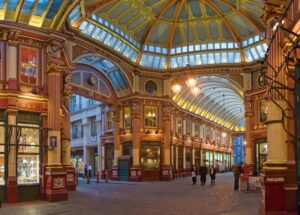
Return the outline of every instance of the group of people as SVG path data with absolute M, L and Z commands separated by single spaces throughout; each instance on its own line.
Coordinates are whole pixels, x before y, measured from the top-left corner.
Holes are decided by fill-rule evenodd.
M 199 170 L 200 176 L 201 186 L 205 186 L 208 172 L 208 168 L 205 166 L 201 166 Z M 209 169 L 209 173 L 211 180 L 211 186 L 214 185 L 215 185 L 216 173 L 216 168 L 213 167 Z M 192 176 L 192 180 L 194 185 L 195 185 L 197 181 L 196 170 L 195 168 L 192 168 L 192 172 L 191 170 Z
M 233 166 L 234 182 L 234 190 L 238 190 L 239 188 L 239 181 L 241 174 L 244 174 L 243 166 L 243 162 L 240 162 L 240 163 L 234 166 Z M 201 186 L 205 186 L 208 172 L 208 168 L 205 166 L 201 166 L 199 170 L 200 176 Z M 209 169 L 209 173 L 211 181 L 211 186 L 215 185 L 216 173 L 216 168 L 212 167 Z M 192 168 L 192 172 L 191 173 L 192 177 L 192 181 L 194 185 L 195 185 L 197 181 L 197 177 L 196 172 L 197 172 L 195 168 Z

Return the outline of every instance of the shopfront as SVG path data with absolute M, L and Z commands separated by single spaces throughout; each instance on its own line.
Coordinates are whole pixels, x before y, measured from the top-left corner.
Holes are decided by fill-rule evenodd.
M 203 154 L 203 163 L 209 170 L 212 167 L 214 167 L 214 152 L 212 151 L 204 151 Z
M 159 180 L 160 178 L 161 164 L 161 143 L 159 142 L 142 142 L 141 145 L 141 165 L 143 169 L 143 176 L 145 180 Z
M 259 174 L 261 172 L 264 162 L 266 162 L 267 158 L 268 146 L 265 138 L 261 138 L 263 139 L 259 139 L 255 140 L 255 164 L 254 169 L 255 173 Z
M 40 191 L 40 181 L 42 157 L 41 148 L 42 142 L 40 126 L 40 118 L 39 114 L 23 112 L 18 112 L 17 123 L 17 159 L 17 172 L 18 194 L 18 201 L 27 201 L 32 200 L 39 199 Z
M 6 131 L 5 126 L 5 112 L 1 110 L 0 111 L 0 201 L 4 201 L 5 199 L 5 188 L 7 175 L 6 174 L 7 170 L 6 166 L 6 154 L 5 154 L 7 150 L 6 151 L 5 142 Z

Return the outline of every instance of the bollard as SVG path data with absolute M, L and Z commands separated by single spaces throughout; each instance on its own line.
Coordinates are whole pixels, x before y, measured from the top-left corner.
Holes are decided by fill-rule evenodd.
M 97 171 L 96 176 L 96 183 L 99 183 L 99 171 Z

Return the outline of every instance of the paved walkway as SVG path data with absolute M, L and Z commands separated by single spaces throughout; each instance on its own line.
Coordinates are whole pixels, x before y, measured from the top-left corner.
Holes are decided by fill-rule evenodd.
M 191 177 L 178 179 L 171 182 L 156 182 L 134 183 L 103 183 L 97 184 L 94 182 L 87 186 L 82 180 L 77 188 L 77 192 L 71 192 L 68 201 L 56 203 L 50 203 L 39 201 L 30 203 L 13 205 L 4 205 L 4 208 L 0 209 L 0 214 L 7 215 L 63 215 L 67 214 L 86 215 L 106 214 L 111 215 L 123 215 L 127 214 L 148 215 L 158 214 L 183 215 L 195 214 L 200 215 L 254 215 L 258 214 L 261 193 L 246 193 L 233 190 L 233 177 L 231 172 L 226 174 L 217 174 L 216 186 L 212 187 L 207 185 L 201 188 L 198 177 L 197 185 L 192 185 Z

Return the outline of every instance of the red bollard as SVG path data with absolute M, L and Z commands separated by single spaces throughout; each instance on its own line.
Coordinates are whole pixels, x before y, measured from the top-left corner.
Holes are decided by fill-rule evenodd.
M 88 174 L 87 177 L 87 184 L 90 184 L 90 178 Z
M 97 171 L 96 176 L 96 183 L 99 183 L 99 171 Z

